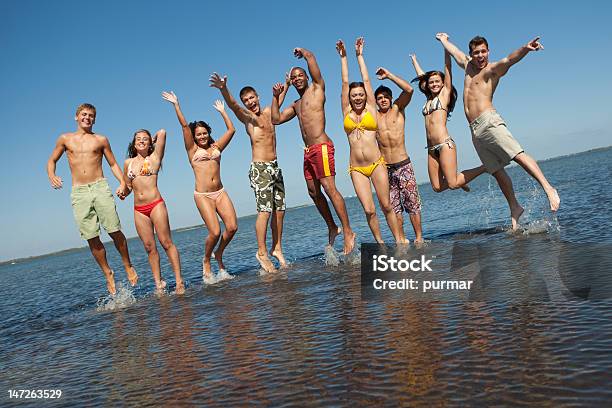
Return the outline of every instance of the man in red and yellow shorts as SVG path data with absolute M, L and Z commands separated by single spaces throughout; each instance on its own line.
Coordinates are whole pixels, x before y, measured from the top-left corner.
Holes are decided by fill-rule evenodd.
M 335 151 L 333 143 L 331 141 L 309 146 L 304 148 L 304 176 L 306 180 L 318 180 L 324 177 L 335 176 L 335 162 L 334 155 Z

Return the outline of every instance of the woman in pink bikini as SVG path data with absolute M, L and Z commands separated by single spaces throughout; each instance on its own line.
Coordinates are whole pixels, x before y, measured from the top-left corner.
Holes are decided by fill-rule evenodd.
M 218 248 L 214 252 L 214 256 L 219 266 L 219 273 L 218 280 L 229 277 L 222 260 L 223 252 L 237 231 L 237 217 L 232 201 L 224 188 L 220 178 L 220 168 L 221 154 L 234 135 L 235 129 L 221 101 L 216 101 L 214 107 L 222 116 L 227 128 L 226 132 L 215 142 L 211 136 L 211 128 L 206 122 L 198 121 L 188 124 L 181 111 L 177 96 L 172 92 L 163 92 L 162 97 L 173 104 L 177 117 L 182 128 L 186 151 L 195 176 L 195 186 L 194 197 L 196 205 L 208 230 L 208 236 L 205 242 L 205 252 L 203 260 L 203 279 L 205 283 L 214 283 L 215 279 L 212 274 L 210 261 L 215 245 L 219 242 Z M 225 225 L 225 230 L 222 235 L 217 213 Z
M 134 133 L 134 137 L 128 148 L 128 158 L 124 164 L 124 172 L 128 180 L 128 186 L 134 193 L 134 219 L 137 232 L 142 241 L 146 251 L 155 282 L 157 292 L 161 294 L 167 283 L 161 279 L 160 260 L 156 245 L 155 236 L 156 231 L 159 240 L 167 255 L 175 275 L 176 283 L 176 294 L 184 294 L 184 285 L 181 275 L 180 257 L 177 249 L 172 240 L 167 208 L 158 188 L 157 183 L 157 177 L 164 155 L 166 136 L 166 130 L 160 129 L 153 138 L 148 130 L 140 129 Z

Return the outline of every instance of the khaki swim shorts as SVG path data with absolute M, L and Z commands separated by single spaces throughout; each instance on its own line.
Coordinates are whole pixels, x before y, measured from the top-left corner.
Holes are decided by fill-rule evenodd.
M 87 184 L 72 186 L 71 201 L 74 217 L 78 227 L 81 236 L 85 241 L 100 236 L 100 223 L 109 234 L 121 230 L 120 221 L 116 209 L 116 205 L 109 185 L 106 179 L 101 179 L 95 182 Z
M 470 124 L 473 143 L 479 157 L 486 169 L 488 173 L 492 174 L 502 169 L 507 165 L 519 154 L 525 151 L 513 137 L 508 129 L 504 120 L 496 111 L 491 110 L 483 113 Z

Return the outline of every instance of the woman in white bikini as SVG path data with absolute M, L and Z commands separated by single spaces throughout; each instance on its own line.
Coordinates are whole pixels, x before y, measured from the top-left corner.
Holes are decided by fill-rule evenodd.
M 212 130 L 206 122 L 198 121 L 188 124 L 180 108 L 177 96 L 172 92 L 163 92 L 162 97 L 173 104 L 177 117 L 182 128 L 186 152 L 195 176 L 195 186 L 194 197 L 196 205 L 208 230 L 208 234 L 205 244 L 205 252 L 203 260 L 203 278 L 205 283 L 214 283 L 215 279 L 212 274 L 210 260 L 214 251 L 214 256 L 219 266 L 219 274 L 218 279 L 228 278 L 222 258 L 224 250 L 232 239 L 237 230 L 237 217 L 233 204 L 220 179 L 220 170 L 221 154 L 233 137 L 235 129 L 221 101 L 215 101 L 214 107 L 222 116 L 227 129 L 217 142 L 211 137 Z M 222 235 L 217 213 L 225 225 L 225 230 Z M 218 248 L 214 250 L 218 241 Z
M 427 99 L 422 111 L 425 121 L 428 155 L 428 171 L 432 189 L 436 192 L 441 192 L 447 189 L 454 189 L 461 188 L 465 191 L 469 191 L 468 183 L 476 177 L 485 172 L 484 166 L 466 170 L 457 174 L 457 165 L 456 146 L 454 140 L 450 137 L 446 125 L 447 120 L 455 105 L 457 98 L 457 92 L 452 84 L 451 61 L 449 52 L 445 52 L 445 72 L 435 71 L 424 72 L 420 66 L 414 54 L 410 56 L 417 75 L 414 81 L 418 81 L 420 90 L 426 95 Z
M 158 173 L 164 156 L 166 136 L 166 130 L 160 129 L 153 138 L 146 128 L 135 131 L 132 142 L 128 145 L 128 158 L 124 164 L 124 172 L 128 180 L 128 186 L 134 193 L 134 219 L 137 232 L 147 253 L 157 292 L 162 293 L 167 283 L 161 277 L 160 259 L 155 240 L 155 232 L 166 253 L 175 275 L 177 294 L 184 294 L 184 285 L 181 275 L 181 269 L 179 253 L 172 240 L 167 208 L 157 185 Z

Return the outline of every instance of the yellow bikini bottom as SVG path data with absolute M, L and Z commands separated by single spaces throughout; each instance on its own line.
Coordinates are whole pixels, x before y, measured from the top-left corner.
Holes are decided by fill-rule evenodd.
M 366 176 L 367 177 L 371 177 L 372 174 L 378 165 L 384 165 L 385 161 L 383 156 L 381 156 L 377 161 L 368 166 L 361 167 L 359 166 L 349 166 L 348 172 L 356 171 Z

